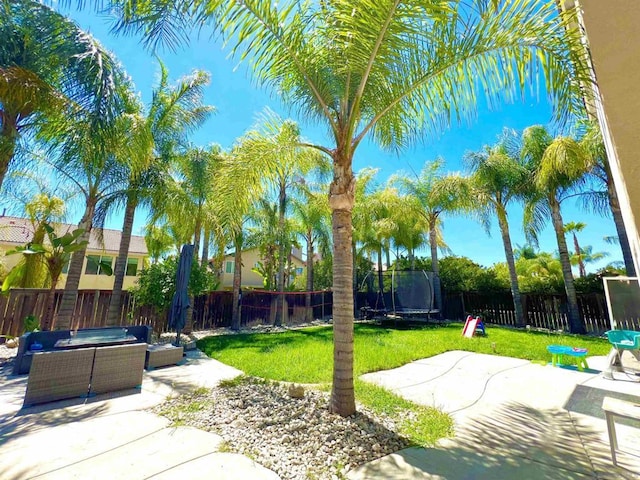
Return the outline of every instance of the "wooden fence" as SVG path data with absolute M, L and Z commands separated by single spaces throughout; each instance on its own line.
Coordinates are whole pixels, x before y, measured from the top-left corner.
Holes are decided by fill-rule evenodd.
M 29 315 L 33 315 L 37 318 L 42 319 L 46 307 L 45 303 L 48 292 L 46 289 L 12 289 L 8 295 L 0 295 L 0 334 L 4 335 L 17 336 L 23 333 L 23 320 Z M 89 328 L 105 326 L 111 294 L 111 290 L 79 290 L 72 321 L 71 329 Z M 166 315 L 157 315 L 153 307 L 137 307 L 128 292 L 123 292 L 121 313 L 118 324 L 123 325 L 151 325 L 155 331 L 161 331 L 165 329 L 166 321 Z M 58 290 L 55 297 L 55 311 L 58 311 L 63 291 Z M 51 329 L 55 329 L 55 320 Z
M 276 310 L 282 306 L 282 294 L 285 298 L 285 313 L 282 324 L 293 325 L 306 322 L 305 292 L 287 292 L 283 294 L 260 291 L 247 291 L 241 298 L 241 326 L 273 323 Z M 463 293 L 444 295 L 443 316 L 450 320 L 464 320 L 467 314 L 481 315 L 486 322 L 508 326 L 515 326 L 515 315 L 511 294 L 496 294 Z M 24 317 L 31 315 L 42 318 L 44 312 L 47 290 L 31 289 L 13 289 L 8 296 L 0 296 L 0 334 L 16 336 L 22 334 Z M 566 299 L 563 295 L 534 295 L 522 294 L 526 323 L 532 327 L 556 330 L 568 330 Z M 193 329 L 200 330 L 231 326 L 233 294 L 227 291 L 218 291 L 194 298 Z M 79 292 L 72 322 L 72 329 L 105 326 L 111 294 L 110 290 L 83 290 Z M 158 314 L 153 307 L 135 305 L 134 298 L 124 291 L 119 325 L 151 325 L 156 332 L 167 331 L 167 312 Z M 588 333 L 600 334 L 611 328 L 604 294 L 586 294 L 578 296 L 579 309 Z M 332 292 L 312 292 L 311 299 L 313 318 L 323 320 L 332 316 Z M 618 320 L 623 328 L 640 330 L 640 319 L 636 317 Z M 364 306 L 368 300 L 366 294 L 358 293 L 356 301 Z M 56 292 L 56 312 L 63 292 Z
M 463 320 L 467 314 L 480 315 L 489 323 L 511 326 L 515 326 L 515 313 L 511 293 L 500 293 L 484 294 L 467 292 L 445 296 L 444 313 L 447 318 L 453 320 Z M 567 304 L 565 295 L 545 295 L 523 294 L 521 296 L 525 318 L 525 323 L 533 328 L 541 328 L 555 330 L 569 330 L 567 315 Z M 604 293 L 578 294 L 578 304 L 581 317 L 588 333 L 601 334 L 611 328 Z

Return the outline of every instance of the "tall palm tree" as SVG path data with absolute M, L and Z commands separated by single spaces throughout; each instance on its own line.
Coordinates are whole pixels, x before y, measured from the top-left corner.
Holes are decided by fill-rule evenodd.
M 305 240 L 306 246 L 306 292 L 305 299 L 306 317 L 307 321 L 313 320 L 313 310 L 311 307 L 311 293 L 314 289 L 313 275 L 314 261 L 318 244 L 328 245 L 330 242 L 330 227 L 329 222 L 330 216 L 330 212 L 325 191 L 316 192 L 308 188 L 304 189 L 300 197 L 294 199 L 292 203 L 293 214 L 299 227 L 300 236 Z
M 324 158 L 319 152 L 302 146 L 303 141 L 298 125 L 290 120 L 283 120 L 274 112 L 267 110 L 262 116 L 257 126 L 242 137 L 238 148 L 237 157 L 239 161 L 252 162 L 255 168 L 263 167 L 264 171 L 268 171 L 263 180 L 265 190 L 271 190 L 277 199 L 278 227 L 278 247 L 277 258 L 278 262 L 276 291 L 284 292 L 285 282 L 285 262 L 287 257 L 286 246 L 289 236 L 285 227 L 287 211 L 289 204 L 291 190 L 298 189 L 301 185 L 300 179 L 307 175 L 313 168 L 323 169 Z M 286 310 L 284 293 L 281 297 L 281 308 L 276 310 L 275 324 L 279 325 Z
M 419 175 L 398 174 L 391 177 L 388 182 L 398 184 L 402 191 L 415 198 L 428 228 L 432 267 L 434 278 L 434 297 L 436 309 L 442 310 L 442 294 L 438 263 L 439 231 L 442 214 L 446 212 L 454 212 L 460 209 L 468 196 L 465 192 L 466 182 L 458 174 L 443 174 L 444 161 L 440 158 L 432 162 L 427 162 Z
M 583 109 L 578 80 L 589 79 L 582 62 L 574 63 L 579 37 L 553 2 L 523 1 L 425 1 L 417 3 L 398 0 L 367 1 L 363 0 L 308 2 L 291 0 L 275 3 L 260 0 L 195 2 L 159 0 L 149 4 L 132 0 L 111 0 L 114 10 L 122 13 L 117 29 L 142 33 L 150 44 L 164 40 L 173 45 L 181 41 L 181 34 L 188 25 L 210 25 L 234 42 L 233 52 L 250 61 L 256 79 L 279 92 L 309 118 L 323 123 L 330 133 L 331 143 L 314 146 L 331 157 L 335 173 L 330 189 L 334 244 L 334 371 L 330 410 L 346 416 L 355 412 L 353 377 L 353 308 L 351 214 L 354 203 L 355 182 L 352 167 L 355 151 L 366 137 L 385 147 L 401 147 L 428 131 L 441 131 L 454 118 L 469 118 L 475 110 L 478 92 L 486 95 L 492 104 L 505 97 L 509 99 L 524 91 L 531 72 L 546 72 L 546 90 L 563 118 L 571 111 Z
M 118 200 L 125 202 L 123 227 L 118 256 L 116 260 L 114 272 L 114 284 L 110 301 L 106 325 L 117 325 L 120 318 L 122 290 L 136 209 L 143 204 L 150 205 L 154 196 L 164 191 L 163 186 L 167 181 L 172 164 L 177 158 L 179 148 L 185 144 L 188 133 L 201 126 L 213 109 L 202 104 L 203 89 L 209 82 L 209 75 L 205 72 L 196 70 L 191 74 L 180 78 L 175 85 L 169 85 L 168 71 L 162 62 L 159 62 L 161 75 L 158 83 L 153 91 L 152 100 L 146 113 L 139 111 L 135 128 L 131 132 L 131 141 L 138 146 L 139 158 L 135 159 L 127 186 Z
M 564 224 L 564 232 L 567 234 L 571 233 L 573 238 L 574 252 L 574 257 L 578 264 L 580 277 L 586 277 L 586 272 L 585 263 L 583 259 L 583 253 L 578 241 L 577 235 L 576 234 L 582 231 L 586 226 L 586 224 L 582 222 L 569 222 Z
M 581 139 L 581 143 L 592 158 L 592 167 L 589 172 L 596 180 L 601 189 L 586 197 L 586 204 L 597 212 L 605 213 L 604 206 L 606 205 L 613 218 L 625 266 L 627 276 L 635 277 L 636 275 L 630 244 L 624 224 L 620 204 L 614 183 L 603 139 L 598 126 L 596 122 L 588 122 L 584 136 Z
M 0 105 L 0 189 L 11 164 L 15 157 L 18 140 L 25 131 L 37 132 L 50 121 L 52 116 L 74 116 L 100 104 L 103 108 L 101 112 L 104 120 L 118 113 L 113 105 L 103 102 L 103 97 L 108 97 L 113 86 L 114 74 L 118 68 L 106 50 L 72 21 L 39 2 L 26 0 L 11 2 L 4 0 L 0 5 Z
M 585 327 L 580 317 L 576 293 L 561 211 L 561 203 L 584 182 L 591 161 L 590 157 L 576 140 L 569 137 L 559 136 L 555 138 L 542 126 L 531 126 L 523 132 L 522 154 L 531 171 L 533 179 L 531 191 L 525 207 L 525 223 L 529 236 L 535 238 L 535 233 L 541 229 L 550 217 L 555 232 L 567 298 L 569 327 L 572 333 L 586 333 Z
M 470 201 L 467 207 L 478 216 L 488 233 L 490 226 L 490 216 L 497 216 L 510 278 L 510 285 L 513 299 L 517 326 L 525 326 L 525 321 L 509 227 L 507 211 L 508 205 L 514 201 L 522 198 L 529 178 L 529 172 L 519 161 L 518 152 L 510 151 L 509 145 L 514 133 L 506 131 L 498 144 L 492 147 L 485 147 L 483 151 L 477 152 L 469 152 L 464 155 L 464 160 L 470 172 L 468 197 Z

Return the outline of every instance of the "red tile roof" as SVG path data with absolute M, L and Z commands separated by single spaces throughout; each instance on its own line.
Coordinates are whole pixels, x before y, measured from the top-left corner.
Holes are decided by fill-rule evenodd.
M 30 221 L 24 218 L 5 216 L 0 217 L 0 242 L 5 243 L 10 243 L 18 245 L 23 245 L 30 241 L 33 235 L 33 227 Z M 98 241 L 99 229 L 94 228 L 91 232 L 89 242 L 88 249 L 102 251 L 117 253 L 119 249 L 121 234 L 121 230 L 103 229 L 103 242 Z M 129 253 L 148 255 L 148 253 L 144 237 L 132 235 L 129 249 Z M 56 231 L 62 233 L 76 229 L 77 225 L 65 224 L 55 224 Z

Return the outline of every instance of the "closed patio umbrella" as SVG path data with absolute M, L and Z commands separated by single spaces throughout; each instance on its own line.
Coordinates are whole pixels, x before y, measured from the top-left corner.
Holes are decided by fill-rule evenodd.
M 192 264 L 194 251 L 194 245 L 184 244 L 182 248 L 176 275 L 176 291 L 172 300 L 169 316 L 169 328 L 176 330 L 176 340 L 175 345 L 179 347 L 180 331 L 185 327 L 187 309 L 190 308 L 188 292 L 188 286 Z

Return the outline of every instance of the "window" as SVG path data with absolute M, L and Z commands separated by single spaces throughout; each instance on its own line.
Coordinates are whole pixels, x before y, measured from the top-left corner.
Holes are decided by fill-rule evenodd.
M 87 255 L 87 262 L 85 272 L 85 274 L 90 275 L 97 275 L 99 270 L 100 258 L 100 256 L 96 255 Z
M 137 276 L 138 258 L 128 258 L 127 261 L 126 272 L 126 276 Z
M 63 274 L 67 274 L 70 266 L 70 257 L 69 259 L 63 266 L 61 273 Z
M 302 275 L 304 270 L 303 269 L 302 267 L 298 267 L 297 269 L 296 267 L 296 275 Z
M 87 263 L 85 271 L 85 274 L 90 275 L 107 275 L 110 273 L 103 269 L 101 265 L 108 265 L 113 267 L 113 257 L 109 256 L 87 255 Z
M 225 273 L 234 273 L 234 262 L 230 261 L 227 261 L 225 265 Z

